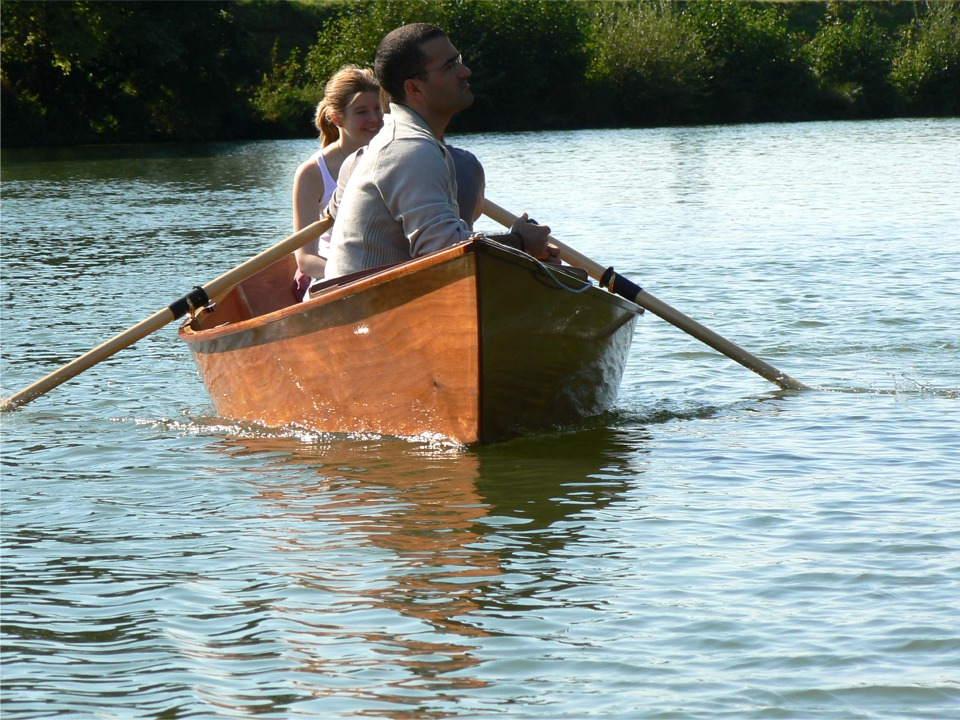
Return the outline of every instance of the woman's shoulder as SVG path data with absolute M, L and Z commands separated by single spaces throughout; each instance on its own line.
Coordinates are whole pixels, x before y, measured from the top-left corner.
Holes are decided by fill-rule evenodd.
M 315 189 L 319 191 L 323 189 L 324 185 L 323 175 L 315 160 L 309 159 L 299 164 L 295 172 L 294 181 L 294 186 L 311 192 Z
M 297 176 L 310 175 L 315 175 L 320 178 L 321 172 L 315 156 L 311 156 L 311 157 L 303 161 L 297 166 L 296 173 Z

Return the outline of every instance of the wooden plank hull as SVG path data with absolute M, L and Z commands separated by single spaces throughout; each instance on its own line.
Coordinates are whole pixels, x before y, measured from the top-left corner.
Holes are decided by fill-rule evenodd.
M 577 421 L 607 411 L 615 401 L 638 312 L 637 306 L 596 288 L 574 293 L 583 283 L 562 273 L 548 272 L 527 256 L 478 240 L 396 266 L 343 279 L 307 303 L 291 303 L 289 263 L 280 263 L 228 293 L 214 312 L 182 325 L 179 336 L 188 343 L 218 415 L 270 426 L 299 425 L 327 432 L 366 432 L 403 436 L 437 434 L 465 444 L 495 442 Z

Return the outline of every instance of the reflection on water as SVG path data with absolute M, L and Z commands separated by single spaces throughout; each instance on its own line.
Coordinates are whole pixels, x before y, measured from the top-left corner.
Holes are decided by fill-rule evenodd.
M 616 500 L 638 473 L 629 460 L 640 442 L 603 427 L 580 433 L 542 437 L 471 450 L 381 438 L 352 439 L 324 436 L 311 445 L 303 440 L 276 436 L 224 437 L 216 445 L 225 455 L 268 462 L 272 472 L 246 481 L 263 516 L 257 523 L 268 554 L 281 564 L 270 569 L 288 590 L 268 604 L 274 622 L 283 625 L 283 652 L 314 685 L 336 694 L 339 678 L 370 672 L 384 683 L 369 695 L 403 708 L 415 689 L 421 709 L 427 693 L 441 699 L 487 685 L 478 672 L 477 642 L 490 635 L 476 615 L 483 612 L 522 612 L 533 596 L 558 583 L 546 565 L 537 569 L 529 559 L 548 556 L 576 539 L 585 526 L 577 517 L 585 507 L 595 513 Z M 394 708 L 370 715 L 389 717 L 447 717 L 445 713 L 409 715 Z
M 476 665 L 469 639 L 482 633 L 461 619 L 475 608 L 477 594 L 500 573 L 496 557 L 473 548 L 478 538 L 473 527 L 487 511 L 476 491 L 477 461 L 473 455 L 456 451 L 412 450 L 401 440 L 345 442 L 324 446 L 316 456 L 298 452 L 278 462 L 303 466 L 303 481 L 256 485 L 257 498 L 269 507 L 278 524 L 272 538 L 297 586 L 298 601 L 273 607 L 281 616 L 306 617 L 315 591 L 325 598 L 324 605 L 344 609 L 328 622 L 319 619 L 289 639 L 304 671 L 330 678 L 376 666 L 389 668 L 389 686 L 376 692 L 385 700 L 401 703 L 405 686 L 444 694 L 483 684 L 467 672 Z M 330 658 L 329 642 L 366 647 L 362 654 Z M 262 445 L 244 440 L 244 452 L 263 452 Z
M 644 469 L 637 464 L 637 456 L 646 452 L 643 447 L 646 434 L 642 429 L 621 429 L 605 426 L 557 436 L 544 436 L 522 439 L 504 446 L 491 446 L 478 449 L 481 472 L 477 490 L 489 505 L 491 518 L 506 518 L 513 524 L 514 535 L 522 534 L 525 540 L 523 551 L 545 553 L 559 548 L 576 537 L 576 524 L 560 526 L 561 521 L 572 519 L 583 508 L 601 509 L 618 498 L 630 486 L 635 486 Z

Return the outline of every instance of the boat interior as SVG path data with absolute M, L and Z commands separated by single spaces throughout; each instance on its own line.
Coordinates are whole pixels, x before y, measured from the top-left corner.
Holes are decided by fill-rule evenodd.
M 216 301 L 213 312 L 201 313 L 191 321 L 190 327 L 196 331 L 240 322 L 272 313 L 297 304 L 301 302 L 294 293 L 293 280 L 297 267 L 294 255 L 290 254 L 241 282 Z M 330 289 L 356 280 L 383 270 L 386 265 L 351 274 L 323 282 L 314 288 Z
M 216 302 L 215 311 L 203 313 L 197 316 L 190 326 L 195 330 L 207 329 L 227 323 L 236 323 L 273 312 L 298 303 L 293 288 L 293 279 L 296 269 L 296 262 L 292 253 L 243 281 Z

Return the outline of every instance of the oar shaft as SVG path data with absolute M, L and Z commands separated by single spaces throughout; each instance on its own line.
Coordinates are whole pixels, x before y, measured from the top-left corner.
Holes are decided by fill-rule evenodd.
M 50 391 L 56 387 L 146 336 L 159 329 L 175 319 L 172 311 L 167 307 L 148 318 L 28 386 L 5 399 L 0 404 L 0 412 L 13 410 Z
M 48 392 L 63 383 L 185 314 L 185 309 L 191 304 L 185 300 L 192 297 L 191 293 L 109 340 L 0 402 L 0 411 L 13 410 Z M 330 218 L 317 221 L 204 285 L 201 290 L 210 299 L 219 298 L 233 287 L 326 231 L 333 224 Z
M 785 389 L 805 390 L 810 388 L 734 343 L 655 297 L 644 290 L 640 290 L 634 301 L 641 306 L 733 360 L 771 382 Z
M 785 389 L 808 389 L 810 388 L 728 340 L 630 282 L 616 283 L 631 290 L 624 293 L 629 299 L 759 375 Z M 560 259 L 572 265 L 584 268 L 588 274 L 603 285 L 609 287 L 617 277 L 612 271 L 550 236 L 549 240 L 560 249 Z M 493 220 L 510 228 L 519 217 L 485 198 L 482 211 Z
M 300 230 L 282 241 L 246 261 L 203 286 L 208 296 L 212 299 L 219 298 L 236 285 L 272 264 L 322 234 L 332 226 L 334 221 L 329 217 L 324 217 Z

